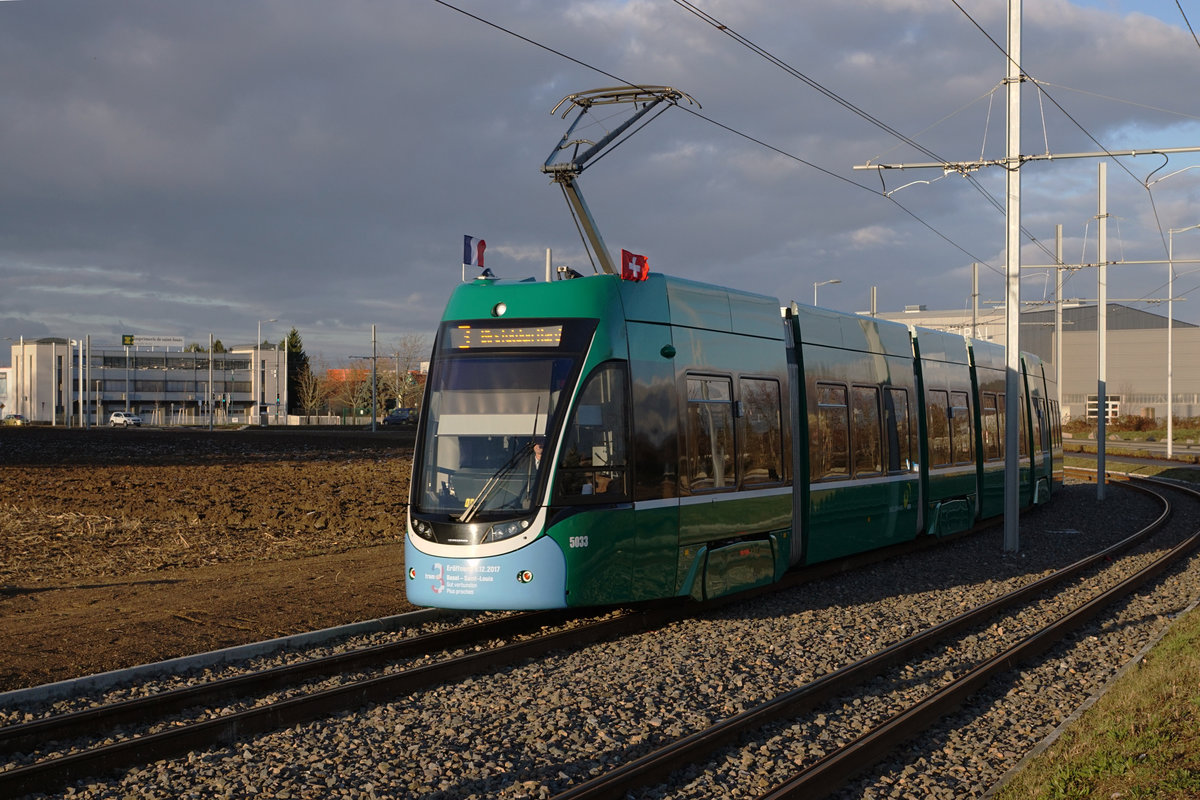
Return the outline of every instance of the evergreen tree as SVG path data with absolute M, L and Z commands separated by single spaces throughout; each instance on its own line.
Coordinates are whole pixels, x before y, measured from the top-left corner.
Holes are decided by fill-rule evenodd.
M 208 349 L 203 343 L 195 342 L 188 345 L 184 348 L 184 352 L 194 352 L 207 353 Z M 213 353 L 222 353 L 226 352 L 221 340 L 215 339 L 213 345 Z
M 302 338 L 294 326 L 289 333 L 283 344 L 288 354 L 287 359 L 287 390 L 288 404 L 287 413 L 292 414 L 299 414 L 304 412 L 301 406 L 301 383 L 304 375 L 310 372 L 309 359 L 303 348 Z

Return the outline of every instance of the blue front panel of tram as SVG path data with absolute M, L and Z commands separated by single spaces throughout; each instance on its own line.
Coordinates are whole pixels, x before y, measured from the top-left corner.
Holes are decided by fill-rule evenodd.
M 416 605 L 446 608 L 505 610 L 523 610 L 565 607 L 566 566 L 562 550 L 553 539 L 544 536 L 515 552 L 484 558 L 458 558 L 428 555 L 416 549 L 411 541 L 406 539 L 405 560 L 407 577 L 406 592 L 408 601 Z

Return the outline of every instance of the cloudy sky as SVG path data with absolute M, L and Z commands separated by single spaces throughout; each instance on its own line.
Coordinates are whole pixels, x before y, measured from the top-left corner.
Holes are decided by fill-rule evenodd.
M 460 279 L 462 235 L 486 237 L 488 266 L 503 278 L 542 275 L 547 247 L 557 263 L 592 272 L 563 198 L 539 169 L 568 124 L 548 112 L 565 94 L 625 82 L 672 85 L 698 100 L 696 115 L 674 107 L 580 177 L 580 184 L 610 248 L 647 254 L 652 269 L 808 303 L 819 280 L 821 305 L 863 311 L 877 285 L 880 310 L 970 307 L 971 262 L 981 262 L 981 303 L 1003 299 L 1003 174 L 993 167 L 966 179 L 933 171 L 855 172 L 856 164 L 997 158 L 1004 154 L 1004 60 L 1005 0 L 914 0 L 781 3 L 768 0 L 453 0 L 43 0 L 0 4 L 0 338 L 83 337 L 111 345 L 125 332 L 250 343 L 261 320 L 264 338 L 278 339 L 295 326 L 311 356 L 333 366 L 370 349 L 370 324 L 377 324 L 381 352 L 405 335 L 432 335 L 448 294 Z M 1198 0 L 1039 0 L 1024 4 L 1024 65 L 1023 136 L 1024 154 L 1200 146 L 1200 46 L 1187 26 L 1200 27 Z M 1168 230 L 1200 224 L 1200 157 L 1143 155 L 1109 161 L 1109 258 L 1128 261 L 1166 260 Z M 1047 264 L 1053 256 L 1055 224 L 1063 224 L 1066 263 L 1096 261 L 1097 160 L 1033 161 L 1023 168 L 1024 263 Z M 1111 267 L 1110 299 L 1165 298 L 1166 264 Z M 1200 323 L 1200 270 L 1176 280 L 1179 317 Z M 1095 269 L 1072 272 L 1067 295 L 1095 300 Z M 1023 300 L 1052 296 L 1052 280 L 1032 269 L 1023 282 Z M 1200 230 L 1174 235 L 1177 259 L 1200 258 Z M 727 26 L 724 33 L 686 7 L 691 4 Z M 920 144 L 922 153 L 883 127 Z M 760 47 L 758 55 L 727 32 Z

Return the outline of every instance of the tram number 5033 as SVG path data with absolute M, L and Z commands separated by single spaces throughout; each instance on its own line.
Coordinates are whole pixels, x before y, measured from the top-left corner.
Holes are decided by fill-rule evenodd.
M 573 549 L 578 548 L 587 548 L 589 545 L 589 541 L 588 536 L 571 536 L 569 539 L 569 547 Z

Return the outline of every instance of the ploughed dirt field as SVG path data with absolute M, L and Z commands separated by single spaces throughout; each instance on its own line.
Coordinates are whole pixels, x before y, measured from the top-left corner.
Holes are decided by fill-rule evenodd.
M 403 612 L 412 608 L 404 599 L 403 520 L 412 456 L 412 431 L 245 430 L 241 431 L 66 429 L 0 427 L 0 691 L 23 687 Z

